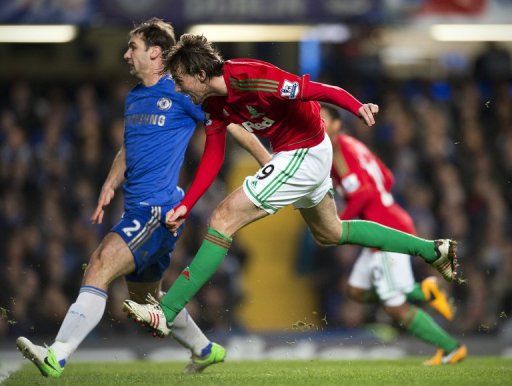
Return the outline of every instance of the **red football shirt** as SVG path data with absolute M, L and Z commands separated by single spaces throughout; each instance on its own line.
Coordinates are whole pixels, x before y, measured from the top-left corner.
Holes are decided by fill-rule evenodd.
M 417 234 L 411 217 L 403 208 L 396 204 L 390 191 L 394 181 L 392 173 L 375 154 L 370 151 L 364 144 L 354 138 L 347 135 L 342 134 L 337 137 L 337 143 L 333 144 L 339 148 L 335 150 L 332 174 L 334 183 L 342 189 L 346 202 L 346 208 L 339 214 L 342 220 L 357 218 L 376 222 L 383 225 L 412 234 Z M 336 150 L 340 151 L 345 162 L 344 167 L 337 164 Z
M 309 75 L 298 76 L 285 71 L 269 63 L 252 59 L 237 59 L 226 61 L 223 68 L 223 75 L 227 86 L 228 96 L 211 97 L 206 100 L 203 106 L 208 118 L 207 130 L 234 123 L 242 125 L 246 130 L 260 137 L 269 139 L 273 152 L 292 150 L 317 146 L 324 138 L 325 127 L 320 115 L 320 107 L 317 100 L 333 103 L 350 111 L 357 115 L 361 103 L 343 89 L 310 81 Z
M 252 59 L 237 59 L 224 62 L 223 76 L 227 86 L 227 96 L 216 96 L 207 98 L 203 105 L 207 118 L 205 124 L 207 137 L 204 152 L 194 180 L 181 203 L 190 210 L 209 187 L 218 173 L 224 158 L 226 126 L 231 123 L 240 124 L 247 130 L 260 137 L 269 139 L 273 152 L 286 151 L 316 146 L 323 140 L 325 133 L 325 125 L 321 118 L 319 101 L 330 103 L 343 108 L 357 115 L 362 104 L 348 92 L 341 88 L 310 81 L 309 75 L 299 76 L 287 72 L 269 63 Z

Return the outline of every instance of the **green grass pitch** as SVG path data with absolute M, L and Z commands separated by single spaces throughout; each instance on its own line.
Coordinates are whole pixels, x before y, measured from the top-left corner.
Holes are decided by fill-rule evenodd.
M 441 385 L 445 386 L 464 385 L 512 385 L 512 358 L 479 357 L 469 359 L 459 365 L 428 368 L 421 366 L 423 358 L 410 358 L 402 360 L 386 361 L 381 360 L 371 361 L 360 360 L 350 361 L 262 361 L 228 362 L 208 368 L 203 374 L 195 375 L 181 374 L 185 363 L 169 362 L 82 363 L 68 365 L 62 377 L 58 379 L 47 379 L 42 377 L 33 364 L 28 363 L 6 380 L 4 385 L 71 385 L 75 386 L 88 385 L 100 386 L 151 385 L 202 385 L 237 385 L 247 386 L 270 385 L 395 385 L 403 386 L 414 385 Z

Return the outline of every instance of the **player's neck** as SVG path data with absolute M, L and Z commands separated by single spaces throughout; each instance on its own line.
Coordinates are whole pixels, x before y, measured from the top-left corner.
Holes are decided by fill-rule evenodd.
M 228 91 L 226 83 L 223 76 L 217 76 L 212 78 L 209 82 L 209 85 L 212 95 L 223 96 L 224 96 L 228 95 Z
M 142 82 L 144 86 L 149 87 L 154 86 L 160 80 L 163 75 L 160 69 L 156 71 L 154 70 L 145 75 L 141 78 L 141 82 Z

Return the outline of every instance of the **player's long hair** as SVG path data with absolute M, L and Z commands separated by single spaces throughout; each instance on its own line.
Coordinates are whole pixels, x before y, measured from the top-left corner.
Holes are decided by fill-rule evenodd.
M 181 67 L 184 72 L 189 75 L 195 75 L 200 73 L 200 71 L 205 71 L 207 79 L 211 79 L 213 77 L 222 75 L 222 69 L 224 61 L 218 50 L 203 35 L 183 34 L 176 45 L 170 50 L 168 55 L 164 58 L 164 71 L 168 71 L 173 75 Z
M 176 43 L 176 40 L 173 26 L 169 23 L 164 21 L 161 19 L 154 17 L 135 26 L 130 32 L 130 36 L 139 35 L 144 42 L 147 49 L 152 46 L 159 46 L 162 51 L 164 57 Z

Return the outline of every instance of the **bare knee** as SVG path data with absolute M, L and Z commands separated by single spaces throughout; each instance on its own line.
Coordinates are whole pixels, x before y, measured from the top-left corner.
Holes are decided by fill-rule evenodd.
M 215 209 L 211 216 L 210 222 L 210 226 L 217 231 L 226 236 L 232 236 L 237 230 L 234 222 L 232 216 L 236 211 L 231 206 L 230 201 L 225 200 Z
M 84 284 L 89 285 L 94 285 L 96 286 L 101 285 L 102 287 L 108 285 L 107 275 L 105 271 L 106 261 L 107 258 L 104 251 L 101 246 L 95 250 L 91 256 L 88 264 L 85 271 L 84 276 Z
M 341 238 L 341 231 L 342 229 L 341 224 L 336 217 L 335 221 L 317 222 L 312 224 L 308 224 L 315 239 L 318 244 L 322 246 L 333 246 L 338 245 Z
M 412 309 L 410 305 L 406 302 L 401 305 L 397 306 L 385 306 L 384 309 L 387 314 L 395 321 L 403 325 L 407 325 L 409 321 Z
M 321 232 L 312 231 L 313 236 L 317 244 L 318 244 L 323 247 L 333 246 L 337 245 L 340 238 L 339 235 L 335 235 L 334 233 L 330 232 Z
M 322 246 L 330 246 L 337 245 L 341 239 L 342 227 L 341 221 L 338 217 L 336 207 L 333 199 L 330 194 L 326 194 L 320 203 L 313 207 L 309 208 L 301 209 L 301 214 L 308 225 L 317 243 Z
M 83 285 L 91 285 L 106 290 L 109 284 L 115 279 L 121 275 L 117 274 L 119 270 L 115 261 L 116 252 L 114 247 L 108 243 L 102 243 L 93 253 L 90 258 L 89 264 L 88 264 L 84 274 Z
M 133 255 L 126 243 L 118 234 L 112 232 L 106 236 L 91 256 L 88 266 L 84 274 L 83 285 L 88 285 L 97 287 L 101 289 L 106 290 L 111 282 L 120 276 L 128 274 L 135 270 L 135 264 Z

